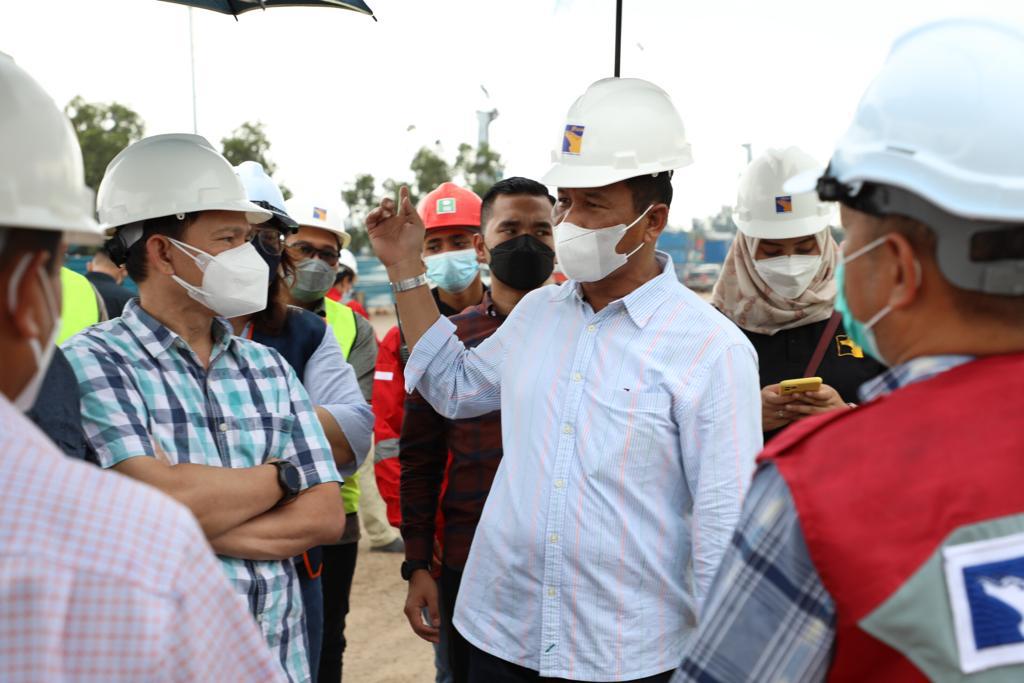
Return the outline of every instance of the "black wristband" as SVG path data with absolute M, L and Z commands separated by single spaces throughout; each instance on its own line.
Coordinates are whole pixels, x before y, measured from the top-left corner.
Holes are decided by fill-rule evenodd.
M 418 570 L 429 570 L 430 566 L 430 563 L 426 561 L 412 560 L 405 560 L 401 566 L 401 575 L 403 580 L 407 581 L 411 580 L 413 573 Z

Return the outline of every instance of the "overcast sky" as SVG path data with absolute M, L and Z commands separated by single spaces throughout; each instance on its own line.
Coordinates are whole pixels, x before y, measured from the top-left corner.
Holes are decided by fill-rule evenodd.
M 591 81 L 613 74 L 614 0 L 367 0 L 379 19 L 331 9 L 283 8 L 231 17 L 204 11 L 194 11 L 199 133 L 215 143 L 246 119 L 265 122 L 280 180 L 296 192 L 337 196 L 338 189 L 363 171 L 378 177 L 411 178 L 407 165 L 416 149 L 439 140 L 450 162 L 460 142 L 476 143 L 476 111 L 485 101 L 479 85 L 485 85 L 500 115 L 491 128 L 491 145 L 504 156 L 507 175 L 540 176 L 550 164 L 550 150 L 559 145 L 566 109 Z M 824 162 L 847 125 L 860 96 L 897 36 L 923 21 L 964 13 L 964 0 L 624 0 L 623 75 L 650 79 L 668 91 L 683 115 L 696 163 L 677 175 L 672 224 L 688 226 L 691 216 L 706 216 L 734 199 L 736 179 L 746 160 L 740 144 L 753 143 L 755 154 L 769 146 L 799 145 Z M 77 94 L 94 101 L 118 100 L 139 111 L 150 134 L 192 131 L 188 14 L 186 7 L 153 0 L 0 0 L 0 47 L 37 78 L 61 106 Z M 1021 20 L 1024 4 L 1017 0 L 972 0 L 968 7 L 974 15 Z

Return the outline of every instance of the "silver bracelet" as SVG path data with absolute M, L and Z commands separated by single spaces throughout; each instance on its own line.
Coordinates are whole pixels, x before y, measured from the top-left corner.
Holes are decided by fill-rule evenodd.
M 392 289 L 394 293 L 399 293 L 408 291 L 423 286 L 429 286 L 429 281 L 425 273 L 417 276 L 390 283 Z

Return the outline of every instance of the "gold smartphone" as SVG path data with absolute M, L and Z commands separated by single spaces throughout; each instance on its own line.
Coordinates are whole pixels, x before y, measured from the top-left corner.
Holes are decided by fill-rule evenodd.
M 779 386 L 779 394 L 785 396 L 799 393 L 814 392 L 820 390 L 823 382 L 822 377 L 807 377 L 809 378 L 791 379 L 782 381 Z

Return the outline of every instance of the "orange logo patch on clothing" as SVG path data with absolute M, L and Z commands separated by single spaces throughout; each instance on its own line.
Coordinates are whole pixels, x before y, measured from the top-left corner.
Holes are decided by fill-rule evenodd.
M 836 337 L 838 356 L 842 357 L 849 356 L 860 359 L 864 358 L 864 354 L 862 348 L 860 347 L 845 335 L 840 335 Z

